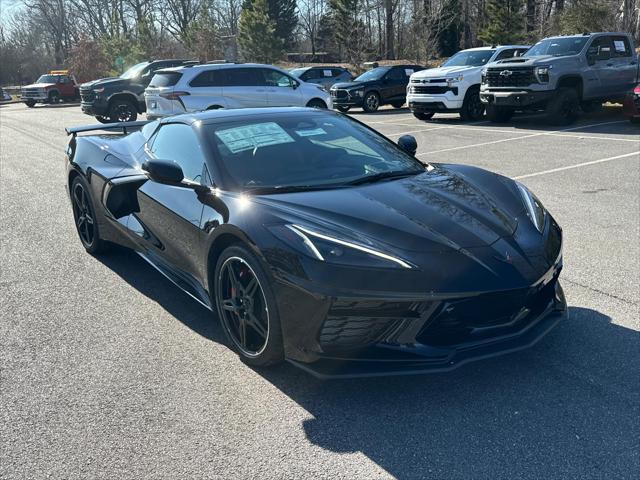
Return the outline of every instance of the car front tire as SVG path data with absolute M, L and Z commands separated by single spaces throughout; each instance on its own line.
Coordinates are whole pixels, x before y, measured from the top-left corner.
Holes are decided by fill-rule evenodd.
M 220 321 L 227 337 L 233 348 L 243 361 L 251 366 L 262 367 L 278 364 L 284 360 L 284 350 L 282 332 L 275 298 L 270 279 L 258 258 L 244 246 L 237 244 L 224 249 L 216 263 L 214 277 L 214 299 Z
M 109 110 L 109 116 L 112 122 L 124 122 L 135 121 L 137 118 L 137 110 L 135 106 L 131 101 L 124 99 L 115 99 L 111 104 Z
M 430 119 L 434 116 L 435 112 L 413 112 L 414 117 L 418 119 L 419 120 L 425 121 Z
M 323 109 L 327 109 L 327 106 L 325 102 L 319 99 L 312 99 L 307 103 L 306 107 L 311 108 Z
M 380 99 L 379 95 L 375 92 L 370 92 L 365 95 L 363 102 L 363 110 L 368 113 L 372 113 L 377 111 L 380 105 Z
M 36 102 L 32 100 L 28 100 L 24 102 L 27 107 L 29 108 L 33 108 L 35 106 Z
M 336 109 L 341 112 L 344 113 L 348 112 L 350 109 L 350 107 L 348 106 L 336 106 Z
M 514 112 L 512 108 L 496 106 L 492 104 L 488 104 L 486 107 L 486 114 L 489 121 L 496 123 L 504 123 L 509 121 L 512 117 Z
M 578 118 L 579 104 L 579 100 L 577 92 L 572 88 L 560 88 L 554 97 L 549 103 L 546 110 L 547 117 L 550 124 L 558 126 L 562 126 L 571 124 Z
M 473 87 L 467 90 L 460 113 L 461 119 L 465 121 L 477 121 L 483 118 L 485 111 L 485 107 L 480 99 L 478 87 Z
M 76 230 L 83 246 L 87 252 L 93 255 L 105 252 L 108 248 L 108 244 L 101 238 L 93 201 L 88 183 L 79 175 L 72 181 L 70 189 L 73 214 Z

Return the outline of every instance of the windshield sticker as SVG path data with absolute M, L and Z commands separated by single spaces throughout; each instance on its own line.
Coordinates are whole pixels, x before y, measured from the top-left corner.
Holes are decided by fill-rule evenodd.
M 215 132 L 216 135 L 233 154 L 247 150 L 256 149 L 262 147 L 295 142 L 293 138 L 275 122 L 267 122 L 265 123 L 255 124 L 227 129 Z
M 323 70 L 323 73 L 325 77 L 331 77 L 332 75 L 332 74 L 331 70 Z
M 626 51 L 625 45 L 624 41 L 616 40 L 614 40 L 614 44 L 616 52 L 625 53 Z
M 295 130 L 295 132 L 298 136 L 303 137 L 322 135 L 325 135 L 327 132 L 323 129 L 319 127 L 318 128 L 302 130 Z
M 414 70 L 412 69 L 405 69 L 405 72 L 406 76 L 412 76 L 410 75 L 414 73 Z

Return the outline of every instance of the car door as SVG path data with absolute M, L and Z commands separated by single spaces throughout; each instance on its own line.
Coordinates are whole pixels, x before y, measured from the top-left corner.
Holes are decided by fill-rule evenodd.
M 140 209 L 134 216 L 141 224 L 146 232 L 143 240 L 149 255 L 174 269 L 187 273 L 197 278 L 201 278 L 203 268 L 199 254 L 201 245 L 200 224 L 204 204 L 198 199 L 198 194 L 193 188 L 164 184 L 149 179 L 138 189 L 137 196 Z M 145 146 L 142 160 L 156 159 L 176 162 L 181 166 L 186 180 L 204 184 L 205 158 L 203 148 L 191 125 L 176 123 L 162 125 Z
M 612 47 L 611 62 L 613 65 L 614 72 L 615 90 L 620 96 L 624 95 L 633 90 L 636 83 L 637 67 L 637 59 L 634 55 L 628 37 L 620 35 L 611 35 Z
M 615 95 L 616 74 L 611 57 L 613 46 L 610 36 L 600 36 L 593 39 L 592 43 L 587 50 L 587 61 L 591 66 L 590 68 L 593 74 L 585 86 L 584 93 L 586 98 L 607 98 Z
M 291 77 L 283 72 L 273 69 L 262 68 L 261 70 L 267 84 L 268 104 L 273 107 L 292 106 L 304 106 L 301 91 L 297 88 L 298 83 Z
M 189 82 L 188 94 L 180 98 L 187 111 L 194 111 L 205 110 L 211 107 L 227 107 L 224 97 L 223 91 L 225 80 L 224 69 L 214 68 L 204 71 L 198 74 Z
M 407 76 L 406 76 L 403 68 L 398 67 L 394 67 L 387 72 L 383 78 L 382 86 L 381 88 L 383 100 L 388 101 L 398 100 L 404 98 L 406 94 L 406 90 Z
M 225 78 L 223 88 L 223 95 L 227 103 L 227 108 L 264 107 L 268 106 L 268 98 L 265 80 L 260 68 L 244 67 L 224 68 Z

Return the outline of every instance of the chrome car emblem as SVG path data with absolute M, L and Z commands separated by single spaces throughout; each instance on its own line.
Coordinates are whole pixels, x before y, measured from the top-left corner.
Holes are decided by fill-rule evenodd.
M 500 72 L 500 75 L 506 77 L 512 75 L 513 72 L 509 70 L 504 70 Z

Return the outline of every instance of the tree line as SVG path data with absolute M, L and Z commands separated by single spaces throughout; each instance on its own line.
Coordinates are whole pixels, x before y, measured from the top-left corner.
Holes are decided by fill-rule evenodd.
M 368 60 L 399 59 L 422 62 L 451 55 L 460 49 L 489 44 L 530 43 L 552 34 L 566 34 L 590 31 L 629 31 L 640 40 L 640 0 L 25 0 L 10 13 L 0 11 L 0 84 L 20 83 L 31 80 L 51 68 L 70 68 L 83 80 L 121 72 L 124 68 L 143 60 L 157 58 L 188 58 L 203 61 L 226 59 L 272 63 L 285 60 L 311 62 L 340 62 L 356 65 Z

